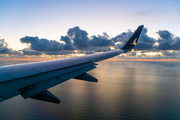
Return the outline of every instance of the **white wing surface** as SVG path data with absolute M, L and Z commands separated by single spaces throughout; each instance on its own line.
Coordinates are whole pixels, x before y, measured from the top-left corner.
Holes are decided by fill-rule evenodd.
M 45 101 L 56 103 L 60 103 L 60 100 L 55 96 L 46 89 L 48 89 L 56 85 L 66 81 L 72 78 L 84 80 L 93 82 L 97 82 L 97 79 L 87 73 L 86 72 L 96 68 L 96 62 L 110 58 L 111 58 L 118 55 L 128 51 L 134 48 L 137 42 L 141 32 L 143 28 L 143 26 L 139 26 L 137 30 L 135 32 L 122 49 L 117 50 L 113 51 L 95 54 L 80 57 L 70 58 L 55 60 L 39 62 L 29 63 L 26 64 L 12 65 L 0 67 L 0 102 L 13 97 L 17 95 L 21 95 L 24 98 L 32 98 Z

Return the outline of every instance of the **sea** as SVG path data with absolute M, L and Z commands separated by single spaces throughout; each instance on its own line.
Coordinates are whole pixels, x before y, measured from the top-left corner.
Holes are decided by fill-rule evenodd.
M 25 99 L 19 95 L 10 99 L 4 101 L 0 103 L 0 120 L 122 120 L 180 120 L 180 62 L 158 62 L 150 61 L 146 62 L 138 61 L 103 61 L 98 63 L 97 68 L 88 72 L 90 74 L 98 79 L 98 83 L 92 82 L 83 81 L 81 80 L 71 79 L 63 83 L 53 87 L 48 90 L 56 96 L 61 100 L 61 104 L 56 104 L 37 100 L 29 98 Z M 1 60 L 0 66 L 14 64 L 25 63 L 22 61 L 6 61 L 2 62 Z

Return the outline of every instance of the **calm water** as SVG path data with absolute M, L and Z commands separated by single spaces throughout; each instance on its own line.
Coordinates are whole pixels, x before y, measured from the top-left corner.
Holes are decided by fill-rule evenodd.
M 48 120 L 52 119 L 56 120 L 63 119 L 154 119 L 158 120 L 160 119 L 165 120 L 176 119 L 180 119 L 180 63 L 162 62 L 112 62 L 104 61 L 97 64 L 99 64 L 97 68 L 89 72 L 92 75 L 99 79 L 98 83 L 95 83 L 72 79 L 50 89 L 48 90 L 61 99 L 61 104 L 56 104 L 30 99 L 24 100 L 21 96 L 17 96 L 13 98 L 0 103 L 0 120 L 6 119 L 13 120 L 11 119 L 26 120 L 30 120 L 39 119 Z M 0 62 L 0 65 L 14 64 L 20 62 Z

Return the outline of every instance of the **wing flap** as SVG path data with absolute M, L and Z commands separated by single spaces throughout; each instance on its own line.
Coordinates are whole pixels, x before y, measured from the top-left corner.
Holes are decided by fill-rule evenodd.
M 20 94 L 20 92 L 11 85 L 12 86 L 1 86 L 0 89 L 0 97 L 5 98 L 3 99 L 8 99 L 15 96 Z
M 38 83 L 34 85 L 30 86 L 29 91 L 28 89 L 26 90 L 20 90 L 21 92 L 21 94 L 25 99 L 33 96 L 56 85 L 66 81 L 70 79 L 80 75 L 95 68 L 97 68 L 93 65 L 89 65 L 89 66 L 79 69 L 75 70 L 65 74 L 58 76 L 55 77 L 51 79 L 49 79 L 45 81 Z
M 49 91 L 46 90 L 42 92 L 31 97 L 31 98 L 44 101 L 55 103 L 59 103 L 58 104 L 60 103 L 60 99 L 56 97 L 56 96 L 49 92 Z
M 74 77 L 76 79 L 88 81 L 93 82 L 98 82 L 98 80 L 94 77 L 87 73 L 84 73 L 78 76 Z
M 69 73 L 70 72 L 75 71 L 82 68 L 93 65 L 96 65 L 93 63 L 85 63 L 83 64 L 74 66 L 65 68 L 63 69 L 55 70 L 50 72 L 46 72 L 41 74 L 36 75 L 23 78 L 23 79 L 27 84 L 23 87 L 29 86 L 33 84 L 35 84 L 45 81 L 49 79 L 51 79 L 58 76 Z M 20 89 L 22 88 L 17 88 Z

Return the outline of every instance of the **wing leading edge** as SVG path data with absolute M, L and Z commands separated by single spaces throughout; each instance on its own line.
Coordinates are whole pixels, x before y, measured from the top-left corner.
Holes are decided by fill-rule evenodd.
M 37 62 L 26 64 L 13 65 L 0 67 L 0 102 L 5 101 L 3 100 L 9 99 L 15 96 L 20 95 L 25 99 L 30 98 L 56 103 L 60 103 L 60 100 L 55 96 L 46 89 L 48 89 L 52 87 L 68 80 L 72 78 L 88 81 L 93 82 L 97 82 L 98 80 L 92 76 L 87 73 L 89 71 L 96 68 L 96 62 L 110 58 L 131 50 L 135 47 L 139 38 L 141 32 L 143 28 L 143 25 L 140 25 L 128 41 L 121 49 L 113 51 L 95 54 L 79 57 L 63 59 L 39 62 Z

